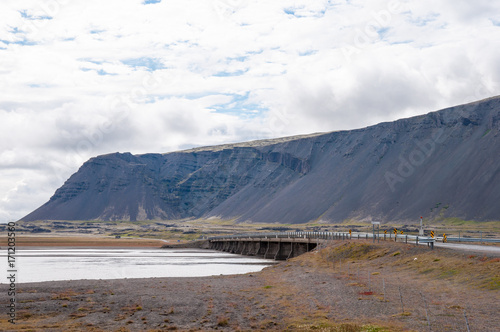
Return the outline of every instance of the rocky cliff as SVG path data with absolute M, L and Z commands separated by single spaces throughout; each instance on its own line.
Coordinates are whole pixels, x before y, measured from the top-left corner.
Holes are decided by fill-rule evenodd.
M 59 188 L 48 202 L 21 220 L 29 221 L 46 219 L 53 220 L 132 220 L 196 218 L 216 217 L 258 222 L 300 223 L 318 220 L 329 222 L 340 222 L 346 219 L 393 221 L 416 221 L 421 217 L 456 217 L 481 221 L 500 220 L 500 96 L 415 117 L 355 130 L 200 148 L 164 154 L 133 155 L 129 153 L 117 153 L 94 157 L 87 162 Z

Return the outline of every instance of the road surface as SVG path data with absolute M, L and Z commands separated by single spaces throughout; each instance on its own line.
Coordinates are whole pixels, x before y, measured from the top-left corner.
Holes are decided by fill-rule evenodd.
M 460 250 L 470 252 L 479 252 L 497 255 L 500 256 L 500 247 L 498 246 L 491 246 L 479 245 L 465 244 L 447 243 L 443 243 L 435 242 L 434 246 L 439 247 L 446 248 L 456 250 Z

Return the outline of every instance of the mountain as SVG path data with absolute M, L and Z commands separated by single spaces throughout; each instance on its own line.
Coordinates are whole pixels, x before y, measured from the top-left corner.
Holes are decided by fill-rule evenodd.
M 345 220 L 418 221 L 421 215 L 427 218 L 452 217 L 479 221 L 500 220 L 500 96 L 393 122 L 382 123 L 361 129 L 200 148 L 163 154 L 133 155 L 129 153 L 115 153 L 96 157 L 89 160 L 58 189 L 48 202 L 22 219 L 26 221 L 43 220 L 133 220 L 199 218 L 215 217 L 245 221 L 275 223 L 302 223 L 311 221 L 340 222 Z

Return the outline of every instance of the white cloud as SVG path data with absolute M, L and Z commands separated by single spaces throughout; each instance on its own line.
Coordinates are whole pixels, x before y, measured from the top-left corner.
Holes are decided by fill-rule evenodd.
M 40 205 L 86 160 L 95 155 L 117 151 L 134 153 L 165 152 L 187 147 L 314 132 L 356 128 L 425 112 L 498 94 L 500 83 L 500 59 L 497 51 L 500 45 L 500 4 L 492 1 L 432 1 L 427 0 L 325 1 L 173 0 L 147 4 L 143 0 L 125 1 L 10 0 L 0 3 L 0 208 L 0 221 L 19 218 Z

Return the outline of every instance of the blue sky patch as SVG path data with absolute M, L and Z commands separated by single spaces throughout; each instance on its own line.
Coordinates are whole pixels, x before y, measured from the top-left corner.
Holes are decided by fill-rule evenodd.
M 109 73 L 107 72 L 102 69 L 100 69 L 96 71 L 99 76 L 106 76 L 111 75 L 115 75 L 117 74 Z
M 305 7 L 301 7 L 299 8 L 286 8 L 283 10 L 285 14 L 293 16 L 297 18 L 311 17 L 315 17 L 318 18 L 324 16 L 324 15 L 326 12 L 326 10 L 325 9 L 318 11 L 311 11 L 309 12 L 305 15 L 297 13 L 299 9 L 300 10 L 304 8 Z
M 384 27 L 382 28 L 376 30 L 376 31 L 382 39 L 383 38 L 384 38 L 387 33 L 390 29 L 389 27 Z
M 299 52 L 299 56 L 308 56 L 316 54 L 319 51 L 315 50 L 306 50 L 308 51 L 303 51 Z
M 94 71 L 100 76 L 114 76 L 118 74 L 113 73 L 109 73 L 105 71 L 105 70 L 101 68 L 102 69 L 95 69 L 83 67 L 79 69 L 84 72 Z
M 237 57 L 230 57 L 226 58 L 226 60 L 231 61 L 243 62 L 247 60 L 248 58 L 248 56 L 239 56 Z
M 29 84 L 27 85 L 31 88 L 50 88 L 51 86 L 52 85 L 44 84 L 40 84 L 32 83 L 34 84 Z
M 105 61 L 99 60 L 97 60 L 89 58 L 80 58 L 76 60 L 80 61 L 87 62 L 100 65 L 101 64 Z
M 237 71 L 227 72 L 229 71 L 224 71 L 213 74 L 213 76 L 218 77 L 229 77 L 240 76 L 247 72 L 249 70 L 235 70 Z
M 254 118 L 269 110 L 262 107 L 257 104 L 248 102 L 250 92 L 246 92 L 245 94 L 226 94 L 227 96 L 231 96 L 232 98 L 231 102 L 215 105 L 210 109 L 214 109 L 217 113 L 229 114 L 238 116 L 240 118 Z
M 159 3 L 162 1 L 160 0 L 144 0 L 143 3 L 144 5 L 153 4 Z
M 143 57 L 139 58 L 133 58 L 129 59 L 121 60 L 122 63 L 134 69 L 146 68 L 149 71 L 154 71 L 166 68 L 162 62 L 161 60 L 154 58 L 146 57 Z
M 13 27 L 7 32 L 15 34 L 23 32 L 17 27 Z
M 52 20 L 53 18 L 53 17 L 46 15 L 48 16 L 34 16 L 27 13 L 27 10 L 23 10 L 18 12 L 20 13 L 22 18 L 30 20 Z
M 436 21 L 440 15 L 436 13 L 434 13 L 424 17 L 422 16 L 409 19 L 411 20 L 409 21 L 417 26 L 421 27 L 425 26 L 429 23 Z
M 14 41 L 0 40 L 0 42 L 1 42 L 7 45 L 14 44 L 14 45 L 31 46 L 38 45 L 38 43 L 24 39 L 22 40 Z
M 389 43 L 392 45 L 406 44 L 409 44 L 413 42 L 413 40 L 403 40 L 399 41 Z

